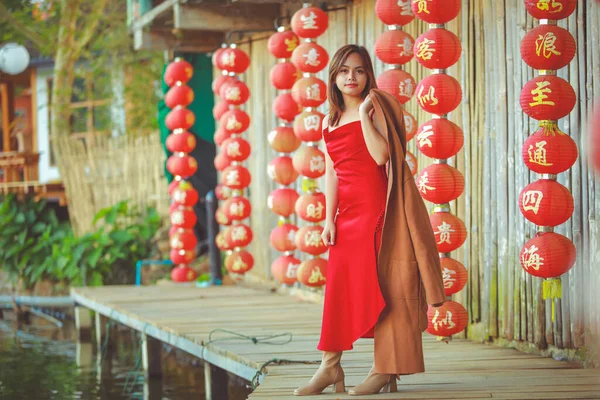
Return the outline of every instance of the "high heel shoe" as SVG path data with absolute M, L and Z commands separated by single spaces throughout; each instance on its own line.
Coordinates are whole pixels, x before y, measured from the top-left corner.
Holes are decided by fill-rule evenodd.
M 394 393 L 398 391 L 396 379 L 399 379 L 399 375 L 391 374 L 383 374 L 375 373 L 372 369 L 362 383 L 349 390 L 348 395 L 358 396 L 363 395 L 370 395 L 379 393 L 383 389 L 383 393 Z
M 323 355 L 322 362 L 318 370 L 307 384 L 295 390 L 293 394 L 298 396 L 317 395 L 321 393 L 329 386 L 333 386 L 336 393 L 341 393 L 345 392 L 345 379 L 344 372 L 340 364 L 342 352 L 324 352 Z

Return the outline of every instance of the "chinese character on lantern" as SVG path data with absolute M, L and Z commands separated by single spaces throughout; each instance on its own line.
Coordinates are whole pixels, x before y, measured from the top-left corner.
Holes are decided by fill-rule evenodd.
M 401 48 L 400 55 L 401 56 L 412 56 L 413 54 L 413 46 L 411 41 L 407 36 L 402 44 L 398 44 L 397 46 Z
M 435 314 L 432 320 L 432 323 L 435 331 L 437 331 L 440 326 L 447 325 L 447 327 L 451 329 L 455 327 L 455 323 L 452 320 L 452 312 L 448 311 L 446 311 L 446 317 L 442 319 L 443 318 L 439 318 L 440 314 L 439 310 L 436 310 Z
M 400 82 L 399 85 L 399 94 L 400 96 L 411 97 L 414 91 L 414 88 L 413 83 L 411 79 L 407 79 L 405 80 Z
M 297 270 L 299 265 L 297 264 L 289 263 L 288 266 L 286 273 L 286 277 L 289 278 L 296 278 L 297 276 Z
M 309 115 L 303 119 L 305 129 L 308 130 L 312 130 L 317 131 L 319 128 L 320 119 L 318 115 Z
M 309 54 L 304 54 L 303 57 L 306 58 L 305 64 L 313 66 L 318 66 L 320 65 L 320 61 L 318 59 L 318 52 L 313 48 L 307 53 Z
M 315 284 L 322 281 L 325 281 L 325 278 L 322 273 L 319 267 L 316 267 L 311 273 L 311 275 L 308 280 L 308 283 L 313 284 Z
M 400 13 L 401 15 L 406 16 L 412 16 L 413 14 L 412 9 L 410 4 L 411 0 L 398 0 L 397 4 L 399 8 L 401 8 L 402 9 Z
M 556 49 L 555 43 L 557 39 L 556 35 L 552 32 L 548 32 L 544 35 L 538 35 L 538 39 L 535 41 L 536 49 L 536 53 L 538 56 L 542 55 L 546 58 L 550 58 L 553 54 L 556 55 L 560 55 L 562 54 L 558 51 Z
M 230 142 L 227 148 L 227 152 L 228 156 L 233 157 L 238 157 L 242 155 L 240 151 L 240 143 L 238 142 Z
M 554 163 L 547 163 L 547 153 L 545 147 L 547 143 L 546 141 L 540 141 L 535 144 L 535 151 L 533 145 L 530 145 L 528 149 L 529 161 L 536 164 L 543 166 L 552 166 Z
M 244 262 L 242 258 L 243 257 L 236 257 L 231 268 L 235 271 L 244 270 L 244 272 L 247 268 L 247 263 Z
M 435 190 L 435 188 L 427 185 L 429 183 L 428 172 L 424 172 L 421 176 L 417 185 L 419 190 L 425 194 L 427 193 L 427 190 Z
M 418 95 L 417 94 L 418 99 L 422 106 L 425 106 L 426 103 L 430 103 L 431 106 L 437 105 L 439 101 L 438 100 L 435 96 L 435 88 L 432 86 L 429 87 L 427 94 L 423 94 L 424 88 L 424 86 L 421 86 L 421 89 Z
M 308 246 L 318 247 L 321 245 L 322 241 L 320 234 L 318 231 L 307 231 L 304 238 L 307 245 Z
M 316 25 L 316 16 L 312 10 L 308 16 L 302 15 L 300 18 L 303 24 L 303 29 L 319 29 Z
M 285 45 L 287 46 L 286 51 L 290 53 L 297 47 L 298 43 L 298 39 L 297 37 L 293 37 L 293 38 L 284 40 Z
M 231 233 L 231 237 L 233 241 L 242 241 L 247 239 L 247 235 L 246 230 L 244 227 L 233 227 Z
M 451 239 L 450 234 L 456 231 L 450 228 L 452 228 L 450 224 L 449 224 L 444 221 L 442 225 L 438 226 L 438 231 L 434 233 L 437 234 L 435 235 L 440 234 L 440 241 L 436 243 L 439 244 L 446 242 L 445 243 L 451 244 L 450 237 Z
M 543 198 L 543 192 L 535 190 L 529 190 L 524 194 L 523 199 L 523 211 L 533 211 L 536 216 L 539 210 L 539 207 Z
M 555 13 L 560 12 L 563 10 L 563 6 L 561 2 L 560 1 L 552 0 L 538 0 L 536 4 L 537 8 L 540 10 L 545 11 L 549 11 L 551 6 L 552 8 L 551 12 Z
M 547 81 L 543 81 L 541 82 L 536 82 L 537 87 L 531 91 L 532 98 L 533 102 L 528 103 L 532 107 L 542 105 L 555 105 L 554 101 L 545 101 L 548 97 L 546 93 L 552 93 L 552 89 L 545 87 L 551 84 Z
M 242 216 L 244 213 L 244 208 L 245 210 L 244 203 L 241 202 L 237 203 L 236 204 L 235 202 L 231 204 L 230 209 L 230 214 L 237 216 Z
M 226 180 L 226 185 L 229 186 L 236 186 L 240 185 L 239 176 L 239 171 L 237 170 L 231 170 L 227 173 Z
M 429 138 L 429 137 L 434 135 L 434 131 L 432 129 L 432 125 L 424 125 L 422 130 L 416 137 L 419 142 L 419 147 L 422 147 L 427 146 L 431 148 L 432 144 Z
M 429 47 L 430 45 L 435 43 L 435 41 L 425 38 L 422 42 L 418 43 L 418 49 L 417 54 L 416 56 L 424 60 L 430 60 L 433 56 L 433 54 L 436 50 Z
M 452 275 L 456 275 L 456 271 L 446 268 L 442 271 L 443 280 L 444 284 L 444 288 L 449 289 L 453 287 L 454 283 L 457 280 Z
M 310 204 L 308 205 L 306 210 L 307 214 L 308 217 L 313 218 L 319 219 L 322 218 L 322 212 L 324 208 L 323 204 L 320 202 L 318 202 L 318 206 L 313 205 L 315 204 Z
M 234 114 L 232 116 L 228 118 L 226 125 L 226 129 L 232 131 L 241 129 L 242 125 L 237 119 Z
M 323 171 L 325 168 L 325 161 L 323 157 L 319 155 L 320 156 L 313 156 L 310 161 L 310 170 L 311 172 L 318 171 Z
M 307 87 L 306 90 L 306 95 L 308 100 L 320 100 L 321 98 L 320 88 L 318 84 L 314 84 L 312 85 Z
M 234 101 L 238 101 L 240 98 L 240 91 L 239 87 L 227 87 L 229 88 L 225 88 L 226 92 L 225 96 L 226 100 Z
M 235 65 L 235 59 L 236 57 L 234 52 L 232 50 L 231 52 L 224 53 L 221 60 L 223 65 L 229 66 L 231 67 Z
M 421 13 L 425 13 L 429 14 L 430 12 L 429 13 L 427 2 L 429 0 L 413 0 L 414 3 L 418 3 L 418 12 Z
M 527 271 L 530 267 L 537 271 L 544 265 L 544 259 L 536 252 L 539 250 L 534 244 L 530 248 L 526 248 L 523 252 L 521 258 L 522 264 Z

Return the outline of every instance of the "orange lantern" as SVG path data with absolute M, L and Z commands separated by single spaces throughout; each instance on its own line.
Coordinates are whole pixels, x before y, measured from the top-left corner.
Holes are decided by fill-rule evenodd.
M 464 177 L 460 171 L 446 164 L 431 164 L 424 168 L 420 173 L 416 180 L 420 195 L 426 200 L 438 204 L 444 204 L 456 199 L 463 193 L 465 184 Z
M 217 184 L 215 188 L 215 194 L 218 199 L 224 201 L 222 200 L 227 200 L 231 195 L 231 189 L 222 184 Z
M 534 18 L 539 19 L 560 20 L 566 18 L 572 14 L 576 8 L 577 4 L 577 0 L 524 0 L 525 6 L 527 10 Z
M 541 226 L 557 226 L 567 221 L 572 215 L 574 208 L 574 203 L 573 198 L 569 190 L 558 182 L 548 179 L 541 179 L 528 185 L 521 191 L 519 199 L 519 207 L 524 217 L 535 224 Z
M 532 79 L 525 84 L 520 95 L 520 103 L 521 107 L 526 114 L 532 118 L 538 120 L 557 120 L 566 116 L 572 111 L 576 103 L 576 95 L 571 85 L 565 80 L 559 77 L 551 75 L 541 75 Z
M 530 170 L 540 174 L 557 174 L 566 171 L 573 166 L 577 159 L 578 155 L 578 150 L 575 141 L 569 136 L 559 130 L 556 124 L 544 124 L 525 141 L 522 150 L 522 155 L 524 162 Z
M 189 182 L 185 181 L 181 181 L 179 185 L 175 189 L 172 193 L 172 197 L 173 201 L 179 204 L 186 206 L 192 206 L 196 204 L 199 197 L 198 193 Z
M 418 172 L 418 161 L 415 155 L 409 151 L 406 152 L 405 161 L 406 161 L 412 175 L 415 176 Z
M 167 115 L 165 119 L 165 123 L 168 129 L 172 131 L 176 129 L 180 129 L 187 130 L 193 126 L 195 122 L 195 117 L 193 113 L 189 110 L 181 106 L 175 106 Z
M 444 24 L 452 20 L 458 16 L 461 8 L 461 0 L 412 0 L 412 9 L 416 17 L 430 24 Z
M 170 245 L 172 249 L 194 250 L 197 244 L 197 239 L 192 229 L 184 229 L 180 230 L 178 229 L 170 238 Z
M 228 226 L 232 224 L 232 221 L 225 213 L 222 206 L 218 208 L 217 209 L 215 213 L 215 218 L 219 225 Z
M 244 73 L 250 65 L 250 59 L 246 52 L 238 48 L 227 48 L 221 52 L 219 59 L 220 66 L 225 70 L 231 73 L 240 74 Z
M 328 17 L 326 12 L 316 7 L 305 7 L 297 11 L 293 16 L 291 22 L 292 31 L 301 38 L 316 38 L 325 32 L 328 27 Z
M 296 67 L 295 65 L 290 62 L 281 62 L 283 63 L 278 63 L 273 66 L 270 72 L 270 79 L 271 83 L 276 89 L 283 90 L 291 90 L 295 82 L 302 76 L 300 71 Z
M 302 78 L 295 83 L 292 89 L 292 96 L 295 102 L 302 107 L 311 107 L 315 108 L 326 102 L 327 91 L 327 87 L 324 81 L 313 76 Z
M 326 204 L 325 194 L 321 192 L 315 192 L 313 193 L 307 193 L 302 195 L 296 202 L 295 207 L 296 214 L 303 220 L 314 223 L 320 222 L 324 220 L 326 216 L 325 208 Z
M 327 252 L 328 248 L 323 242 L 321 238 L 321 234 L 323 230 L 323 227 L 318 225 L 311 226 L 305 226 L 299 229 L 296 234 L 295 242 L 297 247 L 300 251 L 308 253 L 314 255 L 319 255 Z
M 312 146 L 306 146 L 295 152 L 293 156 L 293 167 L 302 175 L 309 178 L 314 179 L 318 178 L 324 175 L 325 171 L 325 158 L 324 153 L 317 148 Z
M 415 92 L 416 84 L 415 80 L 408 72 L 398 69 L 391 69 L 382 73 L 377 79 L 377 86 L 381 89 L 395 96 L 401 104 L 404 104 L 411 99 Z
M 238 189 L 243 189 L 249 186 L 251 180 L 251 176 L 247 168 L 240 165 L 231 165 L 225 169 L 222 173 L 222 183 L 226 186 L 233 190 Z
M 228 134 L 240 134 L 247 130 L 250 124 L 250 118 L 248 114 L 244 111 L 235 107 L 234 109 L 229 110 L 222 115 L 220 119 L 221 128 Z
M 295 134 L 293 129 L 289 127 L 279 126 L 269 132 L 268 136 L 268 140 L 270 145 L 276 152 L 285 153 L 291 153 L 298 149 L 301 145 L 301 141 Z
M 273 105 L 273 110 L 276 116 L 281 119 L 285 121 L 289 122 L 293 121 L 296 116 L 301 112 L 301 108 L 296 102 L 293 97 L 291 93 L 282 93 L 275 98 Z
M 171 87 L 165 96 L 165 103 L 167 107 L 172 109 L 177 106 L 185 107 L 192 103 L 194 99 L 194 93 L 190 87 L 184 84 L 178 83 Z
M 215 120 L 220 121 L 221 117 L 228 111 L 229 111 L 229 104 L 226 102 L 223 101 L 216 103 L 214 107 L 213 108 L 213 116 Z
M 435 118 L 421 125 L 416 136 L 417 146 L 421 153 L 428 157 L 440 159 L 446 159 L 458 154 L 464 143 L 464 135 L 462 129 L 452 122 L 444 118 Z
M 283 284 L 290 285 L 294 284 L 297 280 L 297 270 L 301 261 L 291 255 L 285 255 L 279 257 L 272 263 L 271 268 L 271 273 L 274 279 Z
M 168 171 L 174 175 L 178 175 L 184 178 L 190 177 L 195 173 L 198 167 L 196 160 L 192 157 L 188 155 L 184 155 L 174 154 L 168 158 L 166 166 Z
M 299 196 L 295 189 L 287 188 L 279 188 L 272 191 L 269 195 L 267 199 L 268 208 L 276 214 L 284 217 L 288 217 L 294 213 L 294 207 L 297 200 Z
M 292 184 L 296 180 L 298 176 L 298 172 L 294 168 L 291 157 L 287 156 L 280 156 L 273 159 L 269 164 L 267 170 L 269 177 L 275 182 L 282 185 L 286 186 Z
M 177 249 L 173 249 L 170 253 L 170 260 L 175 264 L 187 264 L 191 262 L 195 257 L 195 252 L 192 250 Z
M 228 82 L 238 80 L 234 77 L 226 74 L 222 74 L 213 80 L 211 87 L 213 93 L 220 96 L 220 90 L 223 85 Z
M 314 42 L 306 42 L 299 45 L 294 51 L 291 58 L 291 62 L 301 71 L 307 73 L 316 73 L 324 69 L 327 65 L 329 58 L 327 51 L 321 46 Z
M 407 143 L 409 141 L 416 135 L 418 127 L 418 124 L 415 117 L 407 111 L 403 109 L 403 113 L 406 135 L 406 139 Z
M 226 139 L 223 143 L 223 148 L 226 154 L 228 159 L 240 162 L 246 160 L 249 156 L 251 152 L 250 143 L 245 139 L 238 137 Z
M 468 314 L 465 308 L 459 303 L 449 300 L 439 307 L 435 307 L 429 306 L 427 313 L 428 323 L 427 332 L 433 335 L 444 337 L 449 337 L 463 331 L 466 327 L 468 323 Z
M 251 228 L 244 224 L 237 224 L 229 227 L 225 232 L 225 239 L 229 244 L 232 248 L 239 247 L 245 247 L 250 244 L 253 238 L 253 234 Z
M 525 243 L 520 253 L 520 259 L 522 268 L 528 273 L 534 276 L 544 278 L 556 278 L 568 272 L 573 266 L 576 260 L 576 249 L 572 241 L 566 237 L 557 233 L 551 232 L 541 232 Z
M 465 226 L 461 219 L 449 212 L 443 212 L 436 211 L 430 215 L 430 222 L 434 231 L 438 252 L 443 253 L 449 253 L 457 249 L 465 242 L 467 235 Z
M 219 94 L 223 101 L 229 104 L 237 106 L 244 104 L 248 100 L 250 96 L 250 92 L 248 86 L 242 81 L 238 79 L 232 79 L 222 84 L 219 91 Z
M 415 17 L 411 7 L 411 0 L 377 0 L 375 8 L 376 14 L 379 20 L 380 20 L 387 25 L 397 25 L 404 26 L 411 22 Z
M 315 110 L 311 111 L 304 111 L 295 118 L 293 128 L 295 135 L 301 140 L 307 142 L 316 142 L 321 140 L 322 136 L 322 121 L 325 115 Z
M 540 25 L 530 30 L 521 41 L 521 57 L 526 64 L 537 70 L 556 70 L 565 67 L 571 62 L 575 55 L 577 46 L 573 37 L 566 29 L 553 25 Z
M 296 250 L 295 237 L 297 230 L 298 232 L 298 227 L 292 224 L 283 224 L 273 229 L 270 235 L 270 243 L 277 251 L 282 252 L 290 252 Z
M 282 32 L 277 32 L 270 36 L 267 44 L 268 50 L 274 57 L 282 59 L 287 59 L 291 57 L 294 50 L 299 44 L 299 38 L 294 32 L 290 31 L 280 31 Z
M 444 286 L 444 291 L 446 296 L 450 296 L 461 291 L 466 285 L 468 278 L 468 273 L 463 264 L 458 261 L 448 257 L 443 257 L 440 259 Z
M 172 281 L 180 283 L 185 282 L 191 282 L 195 280 L 197 276 L 196 272 L 190 267 L 185 265 L 183 265 L 174 267 L 171 272 L 171 277 Z
M 427 69 L 445 69 L 455 64 L 460 59 L 462 48 L 460 40 L 455 34 L 448 30 L 443 28 L 434 28 L 428 30 L 417 38 L 414 45 L 414 51 L 416 60 Z
M 170 152 L 179 152 L 188 153 L 192 151 L 196 146 L 196 139 L 194 135 L 187 131 L 182 131 L 184 132 L 171 134 L 167 137 L 165 145 Z
M 174 86 L 177 82 L 186 83 L 192 78 L 193 72 L 193 68 L 191 64 L 184 60 L 176 57 L 175 61 L 171 62 L 167 67 L 165 71 L 164 78 L 165 83 L 170 87 Z
M 413 48 L 415 42 L 413 37 L 409 34 L 400 30 L 388 30 L 380 35 L 375 44 L 375 54 L 378 59 L 387 64 L 391 64 L 402 65 L 407 63 L 414 57 Z
M 231 161 L 227 156 L 225 152 L 221 151 L 215 156 L 214 163 L 215 169 L 218 171 L 223 171 L 228 167 L 231 165 Z
M 197 217 L 192 207 L 179 207 L 170 214 L 170 220 L 172 225 L 179 228 L 188 229 L 194 228 L 197 221 Z
M 297 271 L 297 278 L 299 282 L 307 286 L 312 287 L 318 287 L 323 286 L 326 282 L 327 259 L 319 258 L 312 258 L 314 259 L 309 259 L 301 263 Z
M 252 256 L 248 251 L 244 250 L 237 250 L 239 251 L 234 251 L 226 257 L 225 262 L 225 266 L 228 272 L 238 274 L 243 274 L 251 270 L 254 265 L 254 260 Z
M 225 216 L 229 219 L 233 221 L 238 221 L 243 220 L 249 217 L 252 209 L 250 201 L 247 198 L 239 196 L 241 197 L 233 197 L 227 200 L 223 205 L 223 209 Z
M 462 98 L 462 90 L 458 81 L 454 78 L 445 74 L 434 74 L 424 78 L 417 86 L 416 93 L 418 103 L 424 111 L 441 116 L 452 111 L 458 107 Z

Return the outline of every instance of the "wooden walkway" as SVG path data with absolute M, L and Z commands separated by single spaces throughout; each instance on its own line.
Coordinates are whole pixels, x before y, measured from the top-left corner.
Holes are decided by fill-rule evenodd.
M 291 297 L 274 294 L 268 290 L 260 290 L 234 286 L 199 288 L 169 285 L 140 287 L 122 286 L 72 289 L 72 295 L 75 302 L 160 340 L 169 343 L 248 380 L 252 379 L 263 364 L 274 358 L 304 361 L 320 361 L 320 354 L 316 349 L 320 327 L 321 305 L 301 301 Z M 581 369 L 571 364 L 489 345 L 478 344 L 463 340 L 455 340 L 448 344 L 438 342 L 426 333 L 424 339 L 426 373 L 404 377 L 399 384 L 399 393 L 358 397 L 365 399 L 600 399 L 600 369 Z M 261 385 L 250 396 L 250 400 L 277 399 L 299 399 L 291 394 L 293 389 L 308 380 L 316 369 L 316 364 L 267 365 L 265 375 L 260 377 Z M 361 340 L 356 343 L 354 350 L 345 354 L 342 360 L 348 388 L 360 382 L 367 373 L 372 363 L 372 340 Z M 208 335 L 217 329 L 224 329 L 250 336 L 278 335 L 289 331 L 293 336 L 293 341 L 283 345 L 250 342 L 242 339 L 225 340 L 232 335 L 220 331 L 214 332 L 211 344 Z M 328 394 L 304 398 L 357 399 L 346 394 L 336 395 L 327 389 Z M 285 336 L 272 340 L 285 342 Z

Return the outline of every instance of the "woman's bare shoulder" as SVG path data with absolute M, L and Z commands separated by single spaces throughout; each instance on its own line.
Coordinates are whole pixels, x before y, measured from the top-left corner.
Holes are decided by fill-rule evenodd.
M 329 115 L 327 114 L 326 113 L 322 121 L 322 130 L 324 130 L 328 127 L 329 119 Z

